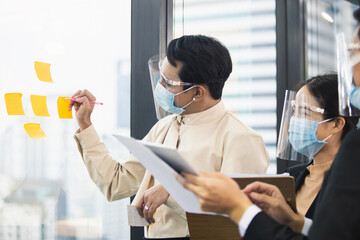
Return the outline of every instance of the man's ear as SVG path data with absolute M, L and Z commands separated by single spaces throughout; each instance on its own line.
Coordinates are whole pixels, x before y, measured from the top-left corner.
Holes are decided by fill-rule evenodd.
M 193 88 L 195 88 L 195 95 L 194 97 L 198 100 L 199 100 L 205 97 L 208 91 L 209 91 L 208 88 L 207 88 L 202 85 L 197 85 Z

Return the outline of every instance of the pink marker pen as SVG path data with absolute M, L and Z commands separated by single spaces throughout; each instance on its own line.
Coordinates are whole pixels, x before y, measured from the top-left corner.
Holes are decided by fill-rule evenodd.
M 97 102 L 93 101 L 89 103 L 99 105 L 103 105 L 105 104 L 101 102 Z M 74 102 L 78 101 L 74 98 L 64 98 L 64 99 L 72 101 L 76 101 Z

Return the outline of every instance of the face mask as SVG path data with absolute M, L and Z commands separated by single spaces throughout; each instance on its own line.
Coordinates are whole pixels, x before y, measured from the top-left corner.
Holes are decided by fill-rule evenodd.
M 182 107 L 178 107 L 174 105 L 174 100 L 176 95 L 179 95 L 187 91 L 196 86 L 196 85 L 193 86 L 183 91 L 176 94 L 173 93 L 167 90 L 163 85 L 158 82 L 155 89 L 155 98 L 160 107 L 164 109 L 165 111 L 176 114 L 180 114 L 185 111 L 184 107 L 185 108 L 195 101 L 194 97 L 191 102 Z
M 327 142 L 324 142 L 333 135 L 328 136 L 328 137 L 321 141 L 317 140 L 316 135 L 317 125 L 331 120 L 333 119 L 329 119 L 319 122 L 301 118 L 291 117 L 290 121 L 289 130 L 289 140 L 293 148 L 298 152 L 312 159 L 322 148 Z
M 356 86 L 353 83 L 352 85 L 352 89 L 350 95 L 350 103 L 357 108 L 360 109 L 360 88 Z

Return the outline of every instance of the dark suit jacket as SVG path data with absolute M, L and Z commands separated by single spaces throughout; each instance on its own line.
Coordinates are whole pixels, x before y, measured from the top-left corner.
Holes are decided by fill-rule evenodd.
M 307 168 L 313 161 L 309 162 L 311 163 L 298 165 L 289 168 L 284 172 L 287 172 L 292 176 L 294 177 L 295 185 L 295 191 L 298 192 L 303 184 L 304 184 L 305 178 L 309 173 L 308 169 Z M 317 200 L 319 195 L 319 192 L 316 197 L 310 206 L 308 210 L 305 215 L 307 218 L 312 219 L 313 219 L 314 212 L 316 207 Z
M 312 239 L 316 240 L 327 239 L 341 240 L 352 239 L 360 239 L 360 176 L 359 172 L 360 168 L 360 130 L 355 130 L 348 134 L 343 141 L 338 153 L 330 169 L 325 175 L 322 187 L 318 197 L 317 206 L 314 215 L 313 224 L 310 230 L 308 237 L 295 233 L 289 228 L 283 225 L 279 224 L 264 213 L 257 214 L 250 224 L 243 239 L 246 240 L 254 239 L 258 240 L 271 239 Z

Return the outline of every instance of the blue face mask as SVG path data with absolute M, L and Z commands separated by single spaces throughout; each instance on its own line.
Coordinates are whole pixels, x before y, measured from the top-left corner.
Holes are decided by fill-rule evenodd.
M 355 86 L 356 85 L 352 84 L 352 88 L 350 96 L 350 103 L 355 107 L 359 109 L 360 109 L 360 88 Z
M 184 107 L 185 108 L 193 102 L 196 101 L 194 97 L 191 102 L 182 107 L 178 107 L 174 105 L 174 100 L 176 95 L 179 95 L 189 90 L 194 87 L 195 87 L 195 85 L 183 91 L 176 94 L 173 93 L 166 89 L 163 85 L 158 82 L 155 89 L 155 98 L 160 107 L 164 109 L 165 111 L 176 114 L 180 114 L 185 111 Z
M 293 148 L 298 152 L 312 159 L 322 148 L 327 142 L 324 142 L 333 135 L 328 136 L 328 137 L 321 141 L 317 140 L 316 135 L 316 131 L 319 124 L 332 120 L 333 119 L 328 119 L 320 122 L 316 121 L 312 121 L 307 119 L 301 118 L 291 117 L 290 121 L 289 130 L 288 129 L 289 135 L 289 140 Z

